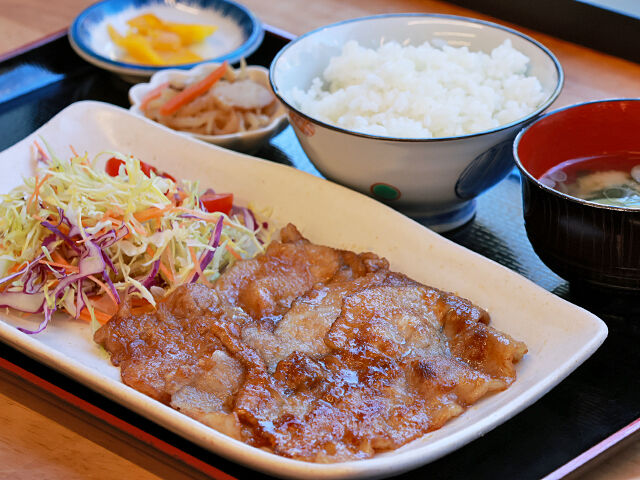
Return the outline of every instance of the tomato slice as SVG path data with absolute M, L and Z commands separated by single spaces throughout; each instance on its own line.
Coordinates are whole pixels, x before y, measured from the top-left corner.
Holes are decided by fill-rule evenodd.
M 108 175 L 114 177 L 118 175 L 119 170 L 120 166 L 126 163 L 122 160 L 115 157 L 111 157 L 106 163 L 105 170 Z
M 156 168 L 145 162 L 140 161 L 141 169 L 146 176 L 150 177 L 152 172 L 157 176 L 159 176 L 170 179 L 175 183 L 177 183 L 175 178 L 166 172 L 160 171 Z M 115 157 L 111 157 L 106 163 L 105 170 L 107 174 L 114 177 L 118 175 L 119 169 L 121 165 L 125 163 L 124 161 Z
M 199 197 L 205 210 L 209 212 L 221 212 L 227 215 L 229 214 L 233 205 L 233 193 L 224 193 L 220 194 L 214 193 L 206 193 Z
M 140 161 L 140 164 L 142 172 L 148 177 L 150 177 L 152 172 L 158 175 L 157 171 L 155 168 L 148 164 L 144 162 Z

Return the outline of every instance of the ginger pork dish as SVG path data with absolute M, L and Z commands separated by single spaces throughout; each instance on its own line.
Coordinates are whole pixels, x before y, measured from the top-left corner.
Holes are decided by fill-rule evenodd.
M 44 314 L 37 329 L 18 327 L 23 332 L 36 335 L 47 328 L 57 311 L 90 323 L 95 341 L 106 349 L 125 384 L 229 436 L 287 458 L 324 463 L 363 459 L 401 446 L 440 427 L 486 394 L 506 389 L 516 378 L 515 366 L 527 351 L 526 345 L 490 327 L 488 313 L 461 297 L 424 285 L 390 269 L 387 260 L 372 253 L 356 253 L 311 243 L 291 224 L 283 228 L 272 242 L 269 223 L 258 220 L 250 208 L 234 205 L 233 193 L 217 193 L 209 188 L 202 191 L 197 182 L 181 181 L 137 158 L 116 153 L 101 166 L 99 159 L 75 154 L 67 161 L 37 146 L 38 174 L 2 197 L 0 221 L 1 251 L 0 305 L 25 313 Z
M 156 299 L 156 310 L 137 313 L 126 298 L 115 315 L 95 333 L 94 339 L 110 353 L 113 364 L 119 366 L 124 383 L 234 438 L 282 456 L 305 461 L 326 463 L 368 458 L 378 453 L 395 449 L 439 427 L 485 395 L 506 389 L 516 378 L 515 365 L 527 351 L 526 345 L 489 326 L 489 314 L 466 299 L 422 284 L 389 269 L 388 261 L 372 253 L 356 253 L 313 244 L 302 236 L 292 224 L 281 229 L 279 241 L 272 241 L 262 254 L 235 262 L 211 285 L 187 283 Z

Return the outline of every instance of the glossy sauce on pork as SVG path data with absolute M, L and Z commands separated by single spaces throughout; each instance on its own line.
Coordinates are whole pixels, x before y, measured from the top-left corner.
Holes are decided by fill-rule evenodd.
M 421 284 L 390 270 L 387 261 L 369 253 L 357 254 L 309 243 L 291 224 L 282 230 L 280 242 L 272 242 L 264 255 L 237 263 L 222 275 L 212 289 L 200 284 L 183 285 L 158 302 L 157 312 L 132 316 L 125 302 L 119 313 L 97 332 L 94 339 L 111 353 L 112 362 L 120 367 L 124 383 L 228 435 L 283 456 L 312 462 L 333 462 L 372 457 L 376 453 L 394 449 L 437 428 L 488 393 L 503 390 L 516 379 L 515 365 L 526 352 L 526 345 L 490 327 L 488 314 L 465 299 Z

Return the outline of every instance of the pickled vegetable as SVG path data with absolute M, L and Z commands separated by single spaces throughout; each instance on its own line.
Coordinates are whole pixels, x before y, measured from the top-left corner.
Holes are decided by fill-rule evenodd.
M 202 42 L 217 30 L 217 26 L 196 24 L 184 24 L 165 21 L 151 13 L 145 13 L 137 16 L 127 21 L 128 29 L 124 35 L 117 31 L 112 25 L 108 25 L 108 32 L 112 41 L 125 52 L 124 58 L 146 65 L 169 65 L 200 62 L 203 58 L 189 48 Z

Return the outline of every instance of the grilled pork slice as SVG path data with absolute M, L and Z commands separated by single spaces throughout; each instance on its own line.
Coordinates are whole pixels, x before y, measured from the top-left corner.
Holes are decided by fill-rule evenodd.
M 525 344 L 489 327 L 489 314 L 465 299 L 421 284 L 388 269 L 387 261 L 369 253 L 359 254 L 311 244 L 291 224 L 281 231 L 281 242 L 273 242 L 262 256 L 238 262 L 220 277 L 212 289 L 196 284 L 182 286 L 161 300 L 155 313 L 133 316 L 125 303 L 118 314 L 96 333 L 95 339 L 111 353 L 112 362 L 121 367 L 123 382 L 228 435 L 283 456 L 314 462 L 333 462 L 364 458 L 398 447 L 439 427 L 487 394 L 505 389 L 516 379 L 515 365 L 527 351 Z

